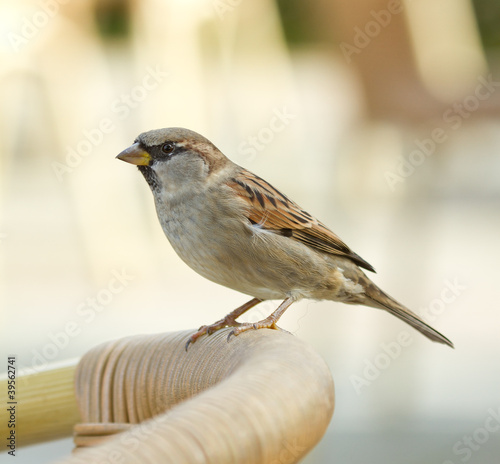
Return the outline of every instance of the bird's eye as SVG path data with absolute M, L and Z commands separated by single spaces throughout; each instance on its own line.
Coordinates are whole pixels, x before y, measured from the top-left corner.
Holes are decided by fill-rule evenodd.
M 162 152 L 166 154 L 169 154 L 173 152 L 175 147 L 173 143 L 168 142 L 168 143 L 163 144 L 161 148 Z

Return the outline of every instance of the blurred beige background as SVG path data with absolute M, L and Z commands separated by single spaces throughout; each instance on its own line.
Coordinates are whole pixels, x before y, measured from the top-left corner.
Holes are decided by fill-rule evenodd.
M 280 325 L 315 347 L 328 362 L 336 383 L 337 407 L 328 433 L 304 463 L 492 463 L 500 460 L 500 316 L 498 302 L 500 203 L 500 76 L 499 69 L 500 5 L 492 0 L 381 1 L 215 0 L 114 1 L 4 0 L 0 3 L 1 54 L 0 65 L 0 237 L 1 359 L 17 354 L 19 366 L 34 371 L 49 363 L 77 357 L 99 342 L 132 334 L 187 329 L 215 321 L 248 298 L 205 280 L 186 267 L 171 249 L 158 224 L 151 194 L 137 170 L 113 158 L 143 130 L 180 125 L 208 136 L 229 158 L 262 176 L 332 228 L 379 272 L 373 279 L 395 297 L 417 311 L 455 343 L 455 351 L 432 343 L 399 321 L 378 310 L 326 302 L 303 301 L 288 310 Z M 71 439 L 19 450 L 16 463 L 47 463 L 71 451 Z M 276 302 L 265 302 L 248 315 L 247 320 L 259 320 L 271 312 Z M 2 450 L 0 461 L 11 458 Z

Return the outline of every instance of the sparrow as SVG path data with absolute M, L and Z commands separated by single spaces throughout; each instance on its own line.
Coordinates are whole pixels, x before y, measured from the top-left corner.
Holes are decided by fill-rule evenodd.
M 165 128 L 141 133 L 130 147 L 121 152 L 116 158 L 137 166 L 152 191 L 160 224 L 172 247 L 184 262 L 198 273 L 209 280 L 253 297 L 252 299 L 213 324 L 202 327 L 188 339 L 186 348 L 204 334 L 209 335 L 224 327 L 234 327 L 227 339 L 251 329 L 278 329 L 277 322 L 289 306 L 300 299 L 331 300 L 351 304 L 358 304 L 385 310 L 413 327 L 431 340 L 454 347 L 451 341 L 426 323 L 417 315 L 391 297 L 370 280 L 363 270 L 375 272 L 372 266 L 352 250 L 326 226 L 262 178 L 232 162 L 210 141 L 196 132 L 182 128 Z M 257 323 L 238 323 L 237 318 L 263 300 L 284 300 L 272 314 Z

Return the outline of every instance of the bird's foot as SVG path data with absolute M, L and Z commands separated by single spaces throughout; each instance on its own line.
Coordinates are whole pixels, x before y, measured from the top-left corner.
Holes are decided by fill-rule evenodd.
M 229 341 L 232 336 L 237 336 L 246 331 L 251 330 L 256 330 L 265 328 L 283 331 L 285 331 L 276 325 L 277 322 L 286 310 L 296 299 L 292 297 L 289 297 L 284 300 L 276 310 L 269 316 L 267 318 L 255 323 L 244 323 L 240 324 L 233 330 L 228 334 L 227 340 Z
M 203 335 L 211 335 L 217 331 L 225 327 L 237 327 L 241 325 L 241 324 L 232 318 L 231 319 L 229 315 L 224 318 L 212 324 L 208 325 L 201 326 L 196 333 L 193 334 L 188 340 L 185 347 L 186 352 L 190 344 L 194 343 L 199 338 Z
M 238 327 L 243 325 L 235 320 L 249 309 L 261 302 L 262 300 L 254 298 L 236 309 L 227 315 L 222 319 L 210 325 L 201 326 L 196 333 L 193 334 L 188 340 L 185 346 L 186 351 L 190 345 L 203 335 L 210 335 L 219 330 L 225 327 Z
M 271 316 L 263 320 L 255 323 L 242 323 L 234 329 L 228 334 L 227 341 L 229 341 L 233 336 L 237 336 L 246 331 L 253 330 L 264 329 L 264 328 L 277 330 L 284 331 L 283 329 L 279 328 L 276 324 L 276 320 Z

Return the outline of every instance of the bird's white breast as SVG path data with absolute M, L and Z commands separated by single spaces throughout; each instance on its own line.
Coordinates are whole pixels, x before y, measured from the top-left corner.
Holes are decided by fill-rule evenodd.
M 247 294 L 265 299 L 283 298 L 283 292 L 277 291 L 263 281 L 254 257 L 256 252 L 252 245 L 252 230 L 245 224 L 243 213 L 235 202 L 228 202 L 224 195 L 216 196 L 199 193 L 194 197 L 167 203 L 160 201 L 156 202 L 159 219 L 164 232 L 176 252 L 186 264 L 202 276 L 214 282 Z
M 329 259 L 301 243 L 284 236 L 251 225 L 245 215 L 244 207 L 222 192 L 199 191 L 194 195 L 182 197 L 176 196 L 175 200 L 156 198 L 156 206 L 161 225 L 173 248 L 185 263 L 201 275 L 214 282 L 261 299 L 278 299 L 290 296 L 323 299 L 335 294 L 338 279 L 331 280 L 334 264 Z

